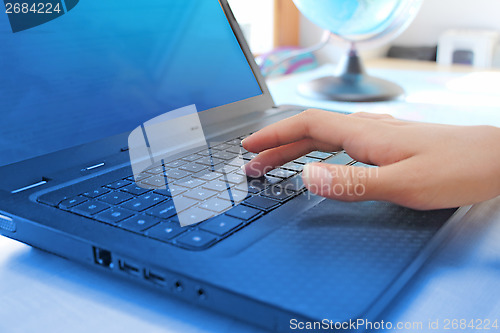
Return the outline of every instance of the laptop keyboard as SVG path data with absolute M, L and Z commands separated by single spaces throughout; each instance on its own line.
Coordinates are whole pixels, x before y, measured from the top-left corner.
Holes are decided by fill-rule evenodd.
M 207 171 L 215 165 L 231 162 L 242 151 L 245 164 L 257 155 L 246 151 L 241 145 L 241 141 L 246 135 L 225 142 L 211 148 L 209 152 L 205 150 L 162 165 L 154 165 L 141 174 L 136 185 L 133 175 L 115 180 L 69 198 L 60 190 L 42 195 L 38 198 L 38 202 L 51 205 L 63 210 L 124 229 L 135 233 L 190 250 L 202 250 L 210 247 L 268 213 L 278 208 L 286 202 L 306 191 L 301 175 L 304 165 L 311 162 L 324 162 L 334 164 L 349 164 L 356 163 L 344 152 L 328 153 L 315 151 L 271 171 L 261 178 L 246 178 L 239 167 L 228 165 L 224 166 L 225 174 Z M 233 188 L 231 199 L 227 193 L 227 183 L 236 183 L 247 180 L 248 193 Z M 185 227 L 181 227 L 176 214 L 182 215 L 182 221 L 204 221 Z M 172 182 L 181 185 L 165 189 L 165 176 Z

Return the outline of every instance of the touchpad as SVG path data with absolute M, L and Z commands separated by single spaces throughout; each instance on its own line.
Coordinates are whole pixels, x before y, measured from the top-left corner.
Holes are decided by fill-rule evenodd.
M 456 209 L 429 211 L 418 211 L 396 205 L 391 203 L 370 201 L 366 202 L 348 203 L 331 200 L 324 200 L 317 205 L 306 211 L 293 220 L 293 224 L 297 224 L 298 228 L 305 229 L 335 229 L 355 229 L 357 234 L 361 234 L 367 231 L 384 230 L 388 229 L 395 230 L 400 230 L 417 229 L 422 231 L 426 230 L 430 231 L 439 229 L 449 217 L 453 214 Z
M 265 281 L 267 294 L 280 293 L 283 284 L 287 284 L 286 295 L 294 295 L 294 301 L 288 305 L 295 311 L 319 318 L 352 318 L 367 309 L 394 280 L 416 257 L 433 236 L 454 213 L 455 209 L 432 211 L 418 211 L 383 202 L 346 203 L 330 200 L 325 200 L 310 209 L 290 219 L 278 229 L 240 254 L 237 259 L 242 262 L 253 272 L 264 272 L 256 277 Z M 266 274 L 272 273 L 272 278 L 266 278 Z M 277 301 L 284 296 L 276 295 Z

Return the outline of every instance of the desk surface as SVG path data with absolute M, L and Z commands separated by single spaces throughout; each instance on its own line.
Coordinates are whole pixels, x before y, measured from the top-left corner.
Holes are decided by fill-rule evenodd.
M 395 60 L 373 60 L 367 63 L 368 74 L 390 80 L 404 87 L 407 95 L 395 101 L 371 103 L 358 103 L 328 102 L 301 97 L 296 91 L 297 85 L 315 78 L 328 75 L 335 72 L 336 68 L 332 65 L 325 65 L 315 70 L 286 77 L 272 78 L 268 83 L 276 104 L 292 104 L 318 108 L 322 108 L 355 112 L 362 111 L 377 113 L 387 113 L 402 119 L 431 122 L 464 125 L 487 124 L 500 126 L 500 71 L 475 71 L 469 67 L 461 66 L 440 66 L 433 63 Z
M 155 332 L 259 332 L 255 328 L 225 317 L 155 293 L 151 290 L 112 277 L 4 238 L 0 238 L 0 332 Z M 500 319 L 500 211 L 500 198 L 473 208 L 467 218 L 443 249 L 429 262 L 387 312 L 385 319 L 394 322 L 423 322 L 426 326 L 429 320 L 460 319 Z M 334 67 L 327 66 L 311 72 L 289 77 L 270 80 L 271 90 L 278 104 L 300 104 L 322 108 L 387 113 L 406 119 L 463 124 L 489 124 L 500 126 L 500 95 L 494 92 L 500 85 L 500 77 L 493 73 L 469 73 L 467 69 L 440 72 L 431 67 L 415 70 L 415 65 L 396 63 L 397 69 L 390 69 L 387 62 L 373 62 L 369 72 L 403 84 L 408 93 L 406 100 L 372 104 L 354 104 L 311 101 L 296 95 L 295 86 L 298 82 L 329 73 Z M 485 89 L 477 89 L 480 83 Z M 482 83 L 487 78 L 488 84 Z

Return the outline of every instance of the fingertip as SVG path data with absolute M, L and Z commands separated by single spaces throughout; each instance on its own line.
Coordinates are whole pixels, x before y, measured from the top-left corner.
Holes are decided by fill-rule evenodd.
M 254 167 L 252 161 L 249 162 L 241 167 L 241 168 L 247 177 L 256 178 L 261 177 L 262 173 L 260 170 Z
M 326 187 L 331 185 L 333 180 L 332 174 L 326 165 L 323 165 L 319 163 L 310 163 L 305 165 L 302 174 L 302 178 L 304 183 L 309 190 L 310 191 L 315 194 L 320 194 L 324 191 Z
M 245 138 L 241 141 L 242 146 L 243 145 L 245 145 L 248 140 L 248 138 L 251 136 L 249 136 Z
M 255 144 L 254 143 L 254 135 L 256 134 L 252 134 L 241 141 L 241 146 L 242 144 L 243 148 L 250 152 L 256 152 L 254 148 Z
M 245 138 L 241 141 L 241 145 L 246 149 L 248 150 L 247 148 L 247 144 L 248 138 L 249 137 Z

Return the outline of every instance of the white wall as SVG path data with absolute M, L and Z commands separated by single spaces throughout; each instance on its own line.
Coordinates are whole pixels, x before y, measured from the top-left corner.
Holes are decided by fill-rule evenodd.
M 239 23 L 243 31 L 251 49 L 254 54 L 265 53 L 269 51 L 273 48 L 274 41 L 273 37 L 274 19 L 274 3 L 270 0 L 230 0 L 229 3 L 237 20 Z
M 455 28 L 488 29 L 500 31 L 500 0 L 424 0 L 421 10 L 413 22 L 408 29 L 391 43 L 404 46 L 431 46 L 436 45 L 441 33 L 448 29 Z M 302 17 L 301 20 L 301 44 L 305 46 L 309 46 L 317 42 L 321 35 L 321 30 L 308 20 Z M 321 61 L 326 61 L 337 62 L 343 53 L 339 48 L 339 44 L 335 42 L 317 54 Z M 365 57 L 382 55 L 387 51 L 387 47 L 378 50 L 374 50 L 370 52 L 362 52 Z
M 455 28 L 490 29 L 500 31 L 500 0 L 425 0 L 418 15 L 408 29 L 392 43 L 400 45 L 423 46 L 436 45 L 440 34 L 449 28 Z

